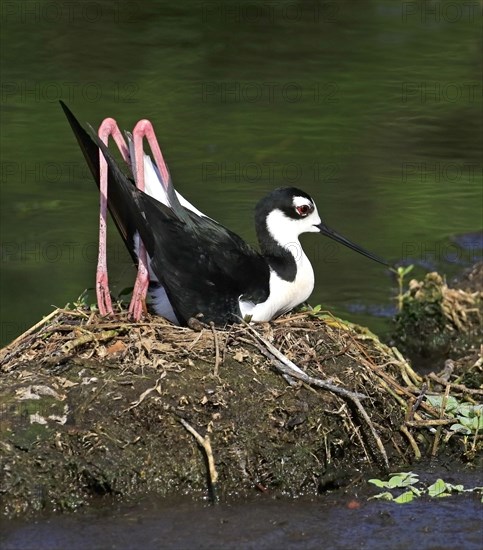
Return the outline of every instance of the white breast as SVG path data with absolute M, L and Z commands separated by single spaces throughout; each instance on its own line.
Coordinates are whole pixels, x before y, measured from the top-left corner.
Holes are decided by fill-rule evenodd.
M 270 292 L 269 296 L 265 302 L 257 304 L 251 302 L 240 300 L 239 305 L 242 317 L 251 316 L 252 321 L 259 322 L 266 322 L 287 312 L 308 299 L 312 292 L 314 287 L 314 272 L 310 262 L 303 250 L 297 262 L 297 272 L 295 280 L 291 282 L 281 279 L 275 271 L 271 270 L 269 284 Z

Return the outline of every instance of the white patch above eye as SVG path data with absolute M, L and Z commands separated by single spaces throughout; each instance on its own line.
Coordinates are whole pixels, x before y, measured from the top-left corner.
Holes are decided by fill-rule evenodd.
M 293 205 L 295 208 L 306 205 L 311 207 L 312 209 L 314 205 L 311 200 L 305 197 L 295 196 L 293 198 Z
M 300 234 L 310 232 L 320 232 L 320 229 L 316 226 L 321 223 L 316 207 L 310 203 L 314 207 L 314 211 L 304 217 L 297 219 L 287 217 L 281 210 L 277 209 L 273 210 L 266 218 L 266 223 L 267 229 L 272 238 L 281 246 L 292 250 L 292 254 L 296 257 L 293 251 L 293 247 L 299 248 L 300 244 L 298 238 Z

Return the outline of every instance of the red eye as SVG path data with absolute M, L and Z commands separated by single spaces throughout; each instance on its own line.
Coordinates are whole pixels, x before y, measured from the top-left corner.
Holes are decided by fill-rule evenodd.
M 302 217 L 305 217 L 313 211 L 313 207 L 312 206 L 307 204 L 302 204 L 304 205 L 297 206 L 296 209 L 297 213 Z

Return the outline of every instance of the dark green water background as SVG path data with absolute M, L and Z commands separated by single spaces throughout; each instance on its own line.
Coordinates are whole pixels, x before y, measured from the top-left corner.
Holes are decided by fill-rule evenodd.
M 482 38 L 480 1 L 403 2 L 392 0 L 364 0 L 329 2 L 208 2 L 40 1 L 12 2 L 1 2 L 1 335 L 4 344 L 56 307 L 73 300 L 94 282 L 97 236 L 97 192 L 57 101 L 62 98 L 81 119 L 97 126 L 106 115 L 115 117 L 122 128 L 131 129 L 140 117 L 152 119 L 177 188 L 200 209 L 253 242 L 252 208 L 262 195 L 279 185 L 297 185 L 314 196 L 323 219 L 340 232 L 390 261 L 416 262 L 420 273 L 437 267 L 451 276 L 482 255 L 478 239 L 460 247 L 455 236 L 482 229 L 482 128 L 481 105 Z M 385 268 L 313 234 L 302 239 L 316 271 L 316 285 L 311 302 L 382 331 L 385 322 L 374 315 L 388 312 L 393 305 L 394 285 Z M 110 279 L 114 294 L 133 282 L 134 272 L 113 227 L 110 242 Z

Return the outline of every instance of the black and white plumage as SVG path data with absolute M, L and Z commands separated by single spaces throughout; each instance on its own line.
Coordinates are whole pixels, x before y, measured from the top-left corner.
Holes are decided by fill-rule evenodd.
M 249 317 L 254 321 L 268 321 L 290 310 L 308 299 L 314 287 L 314 271 L 300 244 L 299 235 L 309 232 L 321 233 L 381 263 L 385 262 L 327 227 L 321 220 L 313 199 L 306 193 L 294 187 L 278 188 L 258 202 L 255 212 L 255 225 L 260 248 L 260 253 L 249 245 L 240 237 L 214 220 L 203 214 L 176 192 L 166 169 L 165 174 L 142 152 L 142 158 L 134 155 L 131 138 L 127 133 L 131 157 L 131 174 L 125 175 L 102 140 L 89 136 L 66 106 L 62 105 L 95 179 L 99 186 L 99 147 L 108 164 L 108 207 L 119 231 L 133 259 L 137 263 L 140 237 L 147 251 L 151 295 L 154 312 L 180 324 L 186 324 L 190 318 L 202 315 L 202 320 L 220 325 L 236 322 L 240 318 Z M 138 190 L 135 183 L 136 165 L 143 161 L 144 168 L 145 192 Z

